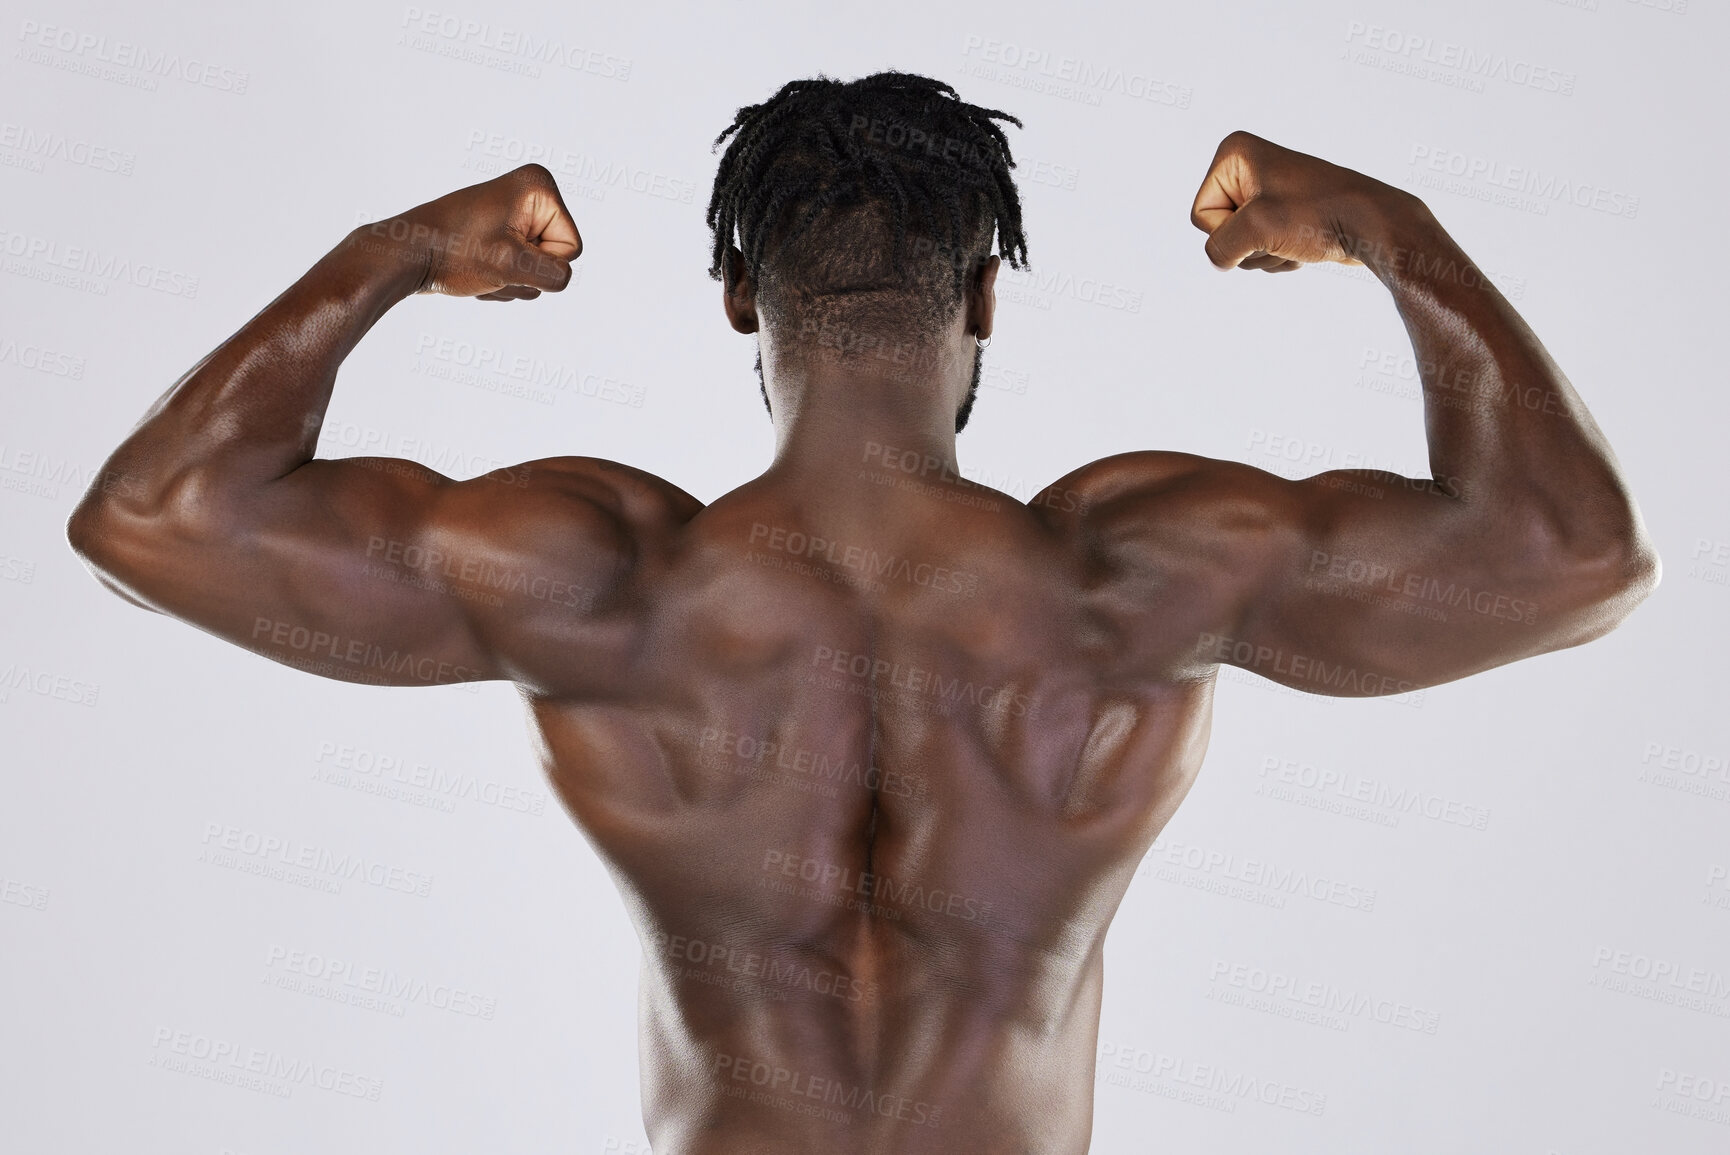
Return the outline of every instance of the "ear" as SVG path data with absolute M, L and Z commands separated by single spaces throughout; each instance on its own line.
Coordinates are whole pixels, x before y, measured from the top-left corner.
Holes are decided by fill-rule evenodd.
M 981 340 L 989 340 L 992 333 L 995 311 L 995 281 L 1001 262 L 999 255 L 990 255 L 977 269 L 968 290 L 966 323 L 969 332 Z
M 754 289 L 747 275 L 742 254 L 735 248 L 729 247 L 727 255 L 728 275 L 734 285 L 731 290 L 723 288 L 723 307 L 729 323 L 734 330 L 742 334 L 750 334 L 758 331 L 759 325 Z

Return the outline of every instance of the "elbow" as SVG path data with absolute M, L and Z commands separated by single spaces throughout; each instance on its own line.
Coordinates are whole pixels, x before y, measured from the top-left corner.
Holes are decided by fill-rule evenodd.
M 1554 510 L 1536 512 L 1507 524 L 1525 562 L 1519 566 L 1529 587 L 1542 590 L 1550 602 L 1602 624 L 1593 634 L 1608 632 L 1656 590 L 1662 577 L 1662 562 L 1634 502 L 1623 492 L 1599 502 L 1592 502 L 1569 518 L 1557 517 Z
M 89 567 L 99 572 L 103 570 L 104 558 L 113 539 L 112 517 L 104 502 L 87 495 L 74 510 L 65 526 L 65 536 L 75 555 Z
M 1586 589 L 1596 594 L 1599 601 L 1607 607 L 1621 607 L 1624 616 L 1653 593 L 1661 581 L 1663 563 L 1637 512 L 1630 506 L 1620 531 L 1597 543 L 1591 550 L 1574 552 L 1570 566 Z
M 142 480 L 130 473 L 105 466 L 96 476 L 65 524 L 65 536 L 76 555 L 92 568 L 99 569 L 103 558 L 110 555 L 123 527 L 137 524 L 155 512 L 156 503 L 150 500 L 151 492 Z
M 72 550 L 100 586 L 130 604 L 157 613 L 166 612 L 151 601 L 149 590 L 160 587 L 162 574 L 168 569 L 168 558 L 184 554 L 192 542 L 183 535 L 177 526 L 161 518 L 146 515 L 121 504 L 87 496 L 74 510 L 65 527 L 65 536 Z
M 87 499 L 74 510 L 65 527 L 65 536 L 73 552 L 91 573 L 99 585 L 127 601 L 145 608 L 152 608 L 129 591 L 129 576 L 137 570 L 139 559 L 136 529 L 125 530 L 127 518 L 102 502 Z
M 1655 547 L 1649 541 L 1641 540 L 1635 543 L 1623 560 L 1622 577 L 1619 596 L 1630 600 L 1630 608 L 1642 602 L 1654 592 L 1660 584 L 1662 575 L 1662 561 Z
M 65 526 L 65 536 L 74 554 L 87 568 L 100 586 L 133 604 L 151 608 L 126 591 L 119 575 L 122 551 L 116 547 L 118 539 L 112 514 L 101 502 L 88 497 L 76 507 Z
M 1610 614 L 1618 625 L 1655 591 L 1661 581 L 1662 563 L 1657 551 L 1648 543 L 1641 542 L 1630 547 L 1623 555 L 1619 556 L 1605 579 L 1604 611 Z
M 186 544 L 233 532 L 233 508 L 209 476 L 199 471 L 185 471 L 166 484 L 148 485 L 130 474 L 106 472 L 88 490 L 67 521 L 64 535 L 76 555 L 97 573 L 123 577 L 120 571 L 148 556 L 152 549 L 183 548 Z
M 1633 536 L 1625 543 L 1585 556 L 1577 556 L 1557 568 L 1558 584 L 1563 592 L 1560 601 L 1573 611 L 1567 615 L 1577 623 L 1576 636 L 1564 644 L 1574 645 L 1600 638 L 1620 626 L 1658 587 L 1662 574 L 1662 563 L 1658 552 L 1642 535 Z

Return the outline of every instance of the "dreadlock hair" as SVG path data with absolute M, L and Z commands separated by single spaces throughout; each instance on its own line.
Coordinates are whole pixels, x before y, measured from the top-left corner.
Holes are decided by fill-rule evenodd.
M 916 341 L 933 337 L 952 320 L 970 278 L 989 255 L 994 233 L 1002 259 L 1017 270 L 1026 266 L 1026 244 L 1009 143 L 997 120 L 1021 126 L 1016 116 L 963 102 L 949 84 L 918 75 L 886 70 L 848 83 L 823 77 L 789 82 L 765 102 L 739 109 L 731 125 L 715 139 L 714 149 L 732 137 L 719 164 L 706 216 L 713 240 L 709 275 L 733 290 L 737 255 L 769 323 L 806 332 L 838 331 L 839 340 L 824 340 L 845 350 L 866 333 L 895 333 Z

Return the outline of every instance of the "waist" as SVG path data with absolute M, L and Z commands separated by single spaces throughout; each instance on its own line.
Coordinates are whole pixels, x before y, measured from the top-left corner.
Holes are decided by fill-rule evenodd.
M 848 973 L 821 959 L 723 954 L 715 966 L 691 963 L 688 951 L 681 967 L 656 958 L 646 968 L 642 1060 L 646 1117 L 657 1155 L 713 1155 L 816 1152 L 1084 1152 L 1089 1128 L 1102 970 L 1099 960 L 1059 975 L 1037 965 L 1017 975 L 977 971 L 964 978 L 904 960 L 869 977 Z

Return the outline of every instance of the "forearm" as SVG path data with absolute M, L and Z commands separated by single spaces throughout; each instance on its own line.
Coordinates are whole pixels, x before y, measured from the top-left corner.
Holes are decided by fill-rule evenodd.
M 390 306 L 416 291 L 425 277 L 426 265 L 409 249 L 363 227 L 350 234 L 275 300 L 171 387 L 109 458 L 99 476 L 123 477 L 127 484 L 89 492 L 79 512 L 89 517 L 93 508 L 123 503 L 129 516 L 157 516 L 191 504 L 209 514 L 217 500 L 240 499 L 312 459 L 340 364 Z
M 1532 330 L 1419 201 L 1401 195 L 1385 211 L 1373 214 L 1347 246 L 1390 290 L 1412 342 L 1422 382 L 1431 469 L 1439 490 L 1459 500 L 1475 526 L 1492 525 L 1534 548 L 1554 548 L 1568 555 L 1596 558 L 1624 548 L 1637 553 L 1645 547 L 1639 518 L 1606 440 L 1577 393 Z

